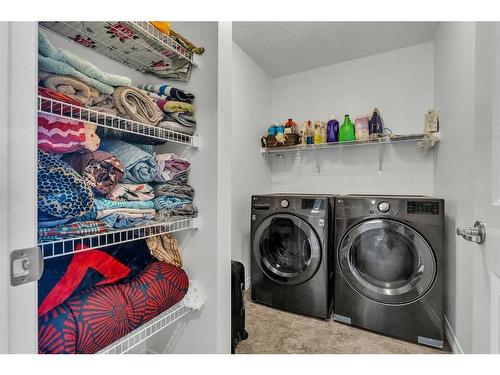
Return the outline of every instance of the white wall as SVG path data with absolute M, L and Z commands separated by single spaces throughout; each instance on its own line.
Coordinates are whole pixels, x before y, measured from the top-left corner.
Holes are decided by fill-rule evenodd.
M 440 110 L 440 130 L 442 141 L 437 150 L 434 180 L 435 195 L 445 199 L 446 221 L 446 247 L 445 284 L 446 292 L 445 315 L 458 342 L 451 342 L 455 350 L 469 353 L 473 351 L 472 335 L 473 301 L 473 276 L 472 272 L 473 254 L 477 249 L 473 244 L 458 237 L 454 231 L 457 226 L 471 226 L 474 217 L 472 193 L 474 189 L 473 178 L 466 178 L 467 171 L 472 171 L 474 157 L 475 89 L 475 23 L 447 23 L 440 23 L 435 42 L 435 107 Z
M 206 297 L 206 303 L 201 312 L 190 314 L 179 323 L 148 340 L 148 350 L 155 352 L 194 353 L 215 353 L 219 350 L 218 346 L 219 334 L 224 335 L 225 330 L 217 326 L 219 310 L 229 305 L 229 294 L 225 297 L 225 302 L 222 307 L 219 292 L 217 276 L 224 271 L 218 269 L 218 261 L 226 249 L 218 247 L 217 211 L 218 207 L 217 192 L 218 112 L 218 26 L 216 22 L 178 22 L 173 24 L 173 28 L 195 43 L 205 47 L 205 52 L 200 58 L 202 68 L 193 71 L 190 81 L 186 83 L 170 81 L 176 87 L 188 89 L 196 95 L 196 101 L 198 129 L 202 142 L 201 150 L 191 152 L 184 150 L 183 156 L 189 156 L 192 163 L 190 182 L 196 190 L 195 202 L 200 212 L 202 228 L 189 234 L 179 233 L 175 235 L 182 244 L 184 267 L 190 278 L 197 281 L 201 286 Z M 73 51 L 105 71 L 128 76 L 136 83 L 158 84 L 164 82 L 151 76 L 147 76 L 123 66 L 91 51 L 80 47 L 53 34 L 49 35 L 57 46 Z M 178 151 L 182 149 L 167 144 L 160 149 Z M 229 345 L 229 334 L 226 341 Z M 231 321 L 227 321 L 228 328 Z M 229 270 L 229 261 L 226 268 Z
M 232 193 L 231 197 L 232 207 L 232 259 L 240 261 L 244 264 L 248 284 L 248 275 L 250 275 L 250 198 L 252 194 L 271 193 L 271 177 L 260 152 L 260 138 L 263 134 L 263 127 L 271 123 L 271 79 L 237 44 L 233 43 L 232 60 L 232 157 Z
M 335 114 L 341 123 L 345 114 L 350 114 L 353 122 L 356 115 L 368 113 L 375 107 L 379 108 L 386 126 L 399 134 L 422 133 L 424 112 L 433 106 L 433 83 L 434 79 L 433 56 L 433 42 L 409 47 L 274 79 L 272 86 L 272 121 L 283 121 L 291 117 L 301 125 L 305 120 L 328 119 L 330 114 Z M 268 157 L 272 173 L 272 192 L 378 193 L 433 194 L 433 163 L 432 152 L 424 156 L 412 143 L 386 146 L 383 159 L 382 173 L 378 173 L 379 150 L 377 146 L 370 146 L 318 151 L 321 173 L 317 173 L 312 152 L 303 152 L 302 163 L 299 155 L 288 155 L 285 160 L 279 157 Z M 263 131 L 268 124 L 263 122 L 260 127 Z

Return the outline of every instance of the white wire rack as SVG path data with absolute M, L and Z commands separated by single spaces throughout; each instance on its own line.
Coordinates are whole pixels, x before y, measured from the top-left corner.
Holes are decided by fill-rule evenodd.
M 195 229 L 199 227 L 199 218 L 187 218 L 179 220 L 157 223 L 120 230 L 116 230 L 105 233 L 65 239 L 47 242 L 41 242 L 37 245 L 41 248 L 44 260 L 72 254 L 89 250 L 146 238 L 158 235 L 191 229 Z
M 385 136 L 381 138 L 366 140 L 359 140 L 340 142 L 317 144 L 310 144 L 282 147 L 262 148 L 261 151 L 264 154 L 282 154 L 287 152 L 304 151 L 312 150 L 340 148 L 344 147 L 389 144 L 408 142 L 418 142 L 424 138 L 424 133 L 417 133 L 419 134 L 399 135 Z
M 128 352 L 138 345 L 178 320 L 194 310 L 192 308 L 184 306 L 182 301 L 180 302 L 151 320 L 144 324 L 117 341 L 98 352 L 98 354 L 123 354 Z
M 62 36 L 70 39 L 77 44 L 83 45 L 70 36 L 75 34 L 92 41 L 98 52 L 113 60 L 147 74 L 157 75 L 151 65 L 151 61 L 156 60 L 162 60 L 168 57 L 175 56 L 188 64 L 196 67 L 197 65 L 193 60 L 193 53 L 171 38 L 154 27 L 151 23 L 143 21 L 110 21 L 88 22 L 70 22 L 58 21 L 56 22 L 40 22 L 40 26 L 57 33 Z M 119 45 L 113 45 L 104 37 L 100 37 L 92 31 L 93 28 L 98 29 L 106 28 L 109 32 L 121 33 L 124 26 L 132 29 L 143 38 L 127 38 L 127 42 L 134 44 L 132 51 L 125 51 L 120 49 Z M 189 78 L 189 72 L 185 79 L 178 79 L 186 82 Z M 137 53 L 136 57 L 133 53 Z
M 145 124 L 90 109 L 70 104 L 38 95 L 38 112 L 50 114 L 60 117 L 91 123 L 99 126 L 124 132 L 170 142 L 197 147 L 196 136 L 192 136 L 169 130 L 156 126 Z

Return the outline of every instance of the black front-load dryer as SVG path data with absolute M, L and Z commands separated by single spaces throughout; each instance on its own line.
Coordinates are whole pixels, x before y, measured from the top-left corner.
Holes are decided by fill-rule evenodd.
M 287 311 L 325 319 L 329 319 L 331 315 L 333 292 L 331 285 L 333 281 L 332 259 L 328 253 L 329 245 L 329 195 L 285 194 L 252 196 L 251 209 L 251 297 L 253 301 Z
M 335 242 L 334 320 L 339 321 L 407 340 L 437 347 L 443 347 L 444 340 L 443 325 L 444 225 L 444 200 L 420 196 L 351 196 L 335 196 L 334 220 Z

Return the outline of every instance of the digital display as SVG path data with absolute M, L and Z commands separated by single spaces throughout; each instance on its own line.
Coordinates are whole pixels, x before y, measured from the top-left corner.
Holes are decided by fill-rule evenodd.
M 407 213 L 410 214 L 422 214 L 435 215 L 439 215 L 439 203 L 437 202 L 422 202 L 411 201 L 407 202 Z
M 324 208 L 323 205 L 323 200 L 317 199 L 303 199 L 302 202 L 302 209 L 319 210 Z

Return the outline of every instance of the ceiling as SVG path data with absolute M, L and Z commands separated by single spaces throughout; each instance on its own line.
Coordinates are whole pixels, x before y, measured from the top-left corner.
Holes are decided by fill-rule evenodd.
M 233 41 L 239 45 L 257 64 L 273 78 L 304 71 L 362 57 L 380 53 L 413 45 L 433 41 L 439 22 L 233 22 Z

